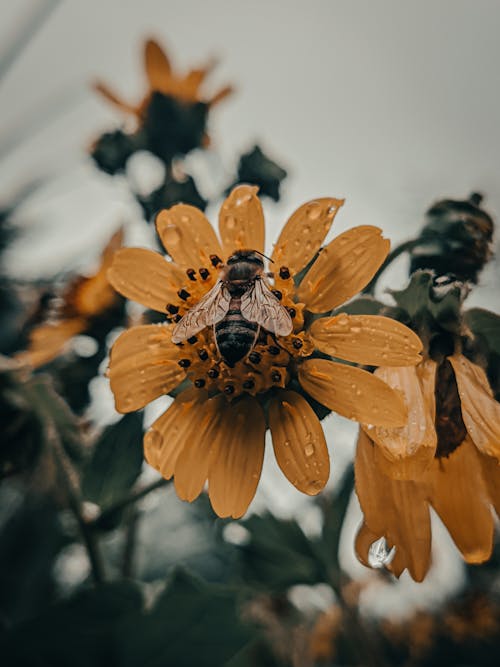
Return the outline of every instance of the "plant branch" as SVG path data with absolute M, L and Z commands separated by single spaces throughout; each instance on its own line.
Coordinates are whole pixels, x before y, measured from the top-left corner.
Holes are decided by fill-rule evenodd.
M 377 282 L 381 275 L 393 261 L 403 253 L 413 248 L 419 241 L 419 239 L 412 239 L 412 240 L 404 242 L 394 248 L 389 254 L 372 279 L 364 289 L 362 293 L 371 295 L 374 293 Z

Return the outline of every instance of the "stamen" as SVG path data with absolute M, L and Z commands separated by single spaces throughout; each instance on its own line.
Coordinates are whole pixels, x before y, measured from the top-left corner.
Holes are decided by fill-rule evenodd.
M 194 344 L 196 343 L 198 339 L 197 339 L 196 335 L 194 335 L 187 339 L 187 342 L 190 344 Z
M 283 296 L 281 291 L 276 289 L 273 289 L 272 292 L 276 297 L 277 299 L 281 301 Z
M 186 270 L 186 273 L 188 277 L 191 281 L 196 281 L 196 271 L 192 268 L 190 268 Z
M 180 299 L 181 298 L 182 300 L 186 300 L 191 296 L 189 292 L 183 288 L 177 292 L 177 293 Z
M 292 307 L 287 307 L 287 310 L 291 318 L 294 318 L 296 315 L 296 309 Z
M 178 323 L 182 318 L 183 317 L 179 314 L 176 315 L 172 318 L 175 323 Z
M 290 272 L 287 266 L 282 266 L 279 271 L 279 275 L 281 279 L 286 280 L 290 278 Z
M 276 370 L 271 373 L 271 378 L 273 382 L 280 382 L 281 378 L 281 374 L 277 371 Z
M 276 346 L 269 346 L 268 351 L 271 355 L 275 356 L 279 355 L 280 351 L 280 348 Z
M 182 368 L 186 368 L 190 366 L 191 365 L 191 361 L 189 359 L 185 358 L 178 360 L 178 365 Z
M 199 378 L 194 381 L 194 384 L 196 388 L 202 388 L 205 386 L 206 382 L 203 378 Z
M 210 273 L 207 268 L 202 267 L 200 269 L 199 267 L 199 272 L 200 276 L 204 281 L 209 277 Z
M 222 261 L 218 256 L 214 254 L 215 255 L 210 255 L 210 260 L 215 269 L 218 265 L 222 263 Z
M 179 307 L 173 304 L 167 304 L 166 307 L 167 311 L 171 314 L 174 315 L 178 313 L 179 309 Z
M 249 355 L 249 359 L 251 363 L 257 364 L 261 361 L 261 357 L 260 353 L 256 352 L 257 351 L 252 351 Z
M 233 385 L 232 385 L 229 384 L 224 387 L 224 392 L 226 395 L 230 395 L 234 393 L 235 389 Z
M 219 376 L 219 372 L 216 368 L 212 368 L 208 370 L 207 375 L 212 379 L 214 379 L 218 377 Z
M 198 350 L 198 355 L 200 359 L 200 360 L 205 361 L 208 359 L 209 355 L 207 351 L 207 350 L 203 349 L 203 348 Z
M 294 348 L 297 349 L 301 349 L 303 346 L 303 342 L 301 339 L 297 338 L 295 338 L 292 343 Z
M 255 381 L 251 378 L 245 381 L 244 381 L 242 385 L 244 389 L 250 389 L 254 388 L 255 384 Z

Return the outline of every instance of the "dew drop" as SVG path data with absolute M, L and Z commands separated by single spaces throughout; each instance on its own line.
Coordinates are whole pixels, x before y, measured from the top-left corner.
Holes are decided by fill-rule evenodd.
M 178 245 L 181 241 L 182 236 L 178 228 L 175 224 L 168 224 L 165 228 L 163 232 L 163 239 L 166 246 L 173 246 Z
M 306 491 L 309 495 L 315 495 L 321 491 L 324 485 L 322 481 L 320 480 L 312 480 L 307 484 Z
M 313 445 L 311 443 L 304 448 L 304 453 L 307 457 L 311 457 L 314 453 L 315 449 Z
M 225 221 L 227 229 L 234 229 L 236 225 L 236 219 L 232 216 L 227 216 Z
M 158 430 L 152 429 L 147 432 L 145 439 L 147 445 L 154 448 L 158 448 L 161 446 L 163 439 L 161 434 Z
M 368 556 L 369 565 L 375 569 L 380 569 L 390 564 L 394 557 L 396 552 L 395 545 L 388 551 L 386 539 L 382 537 L 370 545 Z
M 312 221 L 317 220 L 321 215 L 322 211 L 322 207 L 319 205 L 315 205 L 311 207 L 307 213 L 307 218 Z

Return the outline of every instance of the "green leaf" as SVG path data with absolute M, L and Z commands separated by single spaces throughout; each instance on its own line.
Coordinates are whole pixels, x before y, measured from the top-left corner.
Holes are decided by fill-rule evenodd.
M 156 602 L 151 612 L 126 619 L 119 629 L 119 664 L 125 667 L 167 667 L 221 667 L 241 650 L 253 637 L 255 632 L 241 623 L 238 617 L 237 597 L 234 590 L 228 587 L 206 583 L 179 569 L 174 571 L 165 589 Z
M 411 276 L 410 281 L 406 288 L 402 290 L 389 290 L 399 307 L 406 311 L 412 320 L 416 319 L 428 308 L 430 300 L 430 291 L 433 281 L 433 273 L 425 271 L 417 271 Z
M 120 640 L 119 634 L 114 633 L 119 620 L 137 611 L 142 607 L 142 596 L 138 588 L 132 583 L 122 582 L 83 591 L 72 598 L 49 609 L 43 616 L 18 626 L 6 635 L 0 643 L 0 653 L 4 667 L 50 667 L 68 665 L 72 667 L 105 667 L 109 665 L 116 665 L 117 644 Z
M 484 339 L 489 349 L 493 352 L 500 355 L 500 316 L 488 310 L 480 308 L 474 308 L 465 312 L 465 321 L 474 334 L 479 337 Z
M 295 584 L 314 584 L 324 581 L 324 573 L 313 544 L 306 536 L 295 520 L 281 520 L 270 514 L 252 516 L 241 524 L 250 532 L 251 539 L 248 544 L 239 547 L 241 575 L 245 581 L 257 587 L 275 591 L 282 591 Z
M 385 308 L 387 308 L 386 304 L 371 297 L 360 297 L 333 311 L 330 315 L 334 316 L 342 313 L 346 313 L 350 315 L 380 315 Z
M 143 461 L 142 438 L 142 413 L 132 413 L 125 416 L 118 422 L 106 428 L 96 445 L 92 456 L 85 467 L 82 480 L 82 491 L 84 498 L 93 502 L 105 508 L 122 499 L 128 492 L 140 473 Z

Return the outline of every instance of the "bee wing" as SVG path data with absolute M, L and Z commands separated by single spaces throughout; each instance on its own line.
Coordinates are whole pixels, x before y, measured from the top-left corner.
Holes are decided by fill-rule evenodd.
M 187 312 L 177 324 L 173 331 L 172 338 L 172 343 L 179 343 L 194 335 L 204 328 L 212 325 L 222 320 L 229 309 L 231 297 L 228 290 L 224 287 L 223 283 L 220 279 L 214 286 L 200 301 Z
M 290 334 L 293 329 L 293 325 L 292 320 L 287 310 L 279 301 L 262 279 L 256 279 L 254 287 L 246 292 L 241 299 L 241 313 L 246 320 L 256 323 L 266 330 L 276 335 L 285 336 Z

